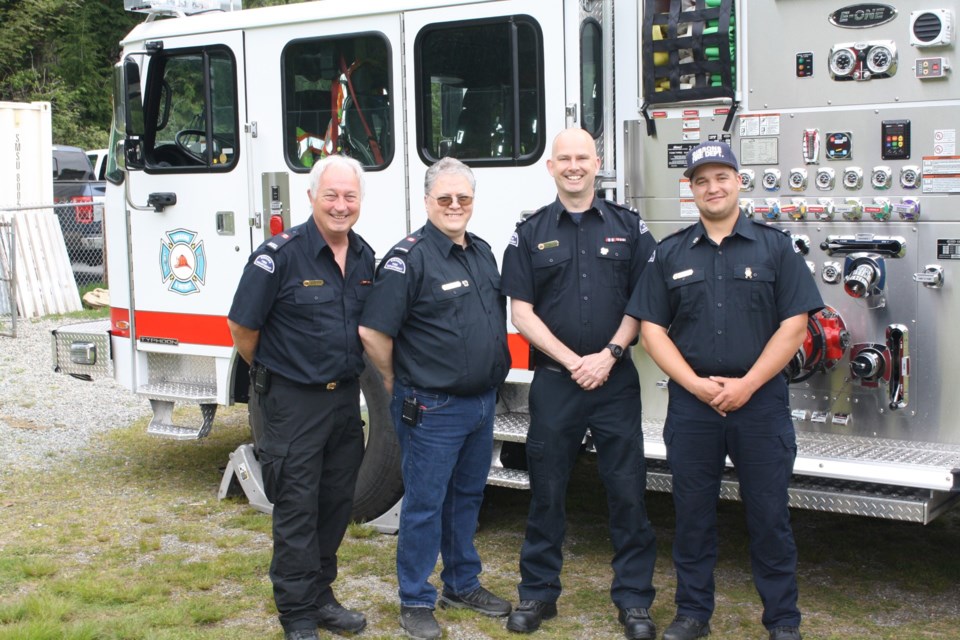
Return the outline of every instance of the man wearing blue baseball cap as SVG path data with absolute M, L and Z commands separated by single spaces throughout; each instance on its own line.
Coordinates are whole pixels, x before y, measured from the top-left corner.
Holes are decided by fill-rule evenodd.
M 677 615 L 662 637 L 666 640 L 693 640 L 710 634 L 709 621 L 714 610 L 714 569 L 717 557 L 717 503 L 727 455 L 736 467 L 748 528 L 753 579 L 764 606 L 762 621 L 772 640 L 800 640 L 796 574 L 797 551 L 790 524 L 788 488 L 796 452 L 796 439 L 789 406 L 788 387 L 782 371 L 805 339 L 808 316 L 824 306 L 809 270 L 788 236 L 761 222 L 747 219 L 739 211 L 738 161 L 727 143 L 712 140 L 689 151 L 686 171 L 700 216 L 698 222 L 663 239 L 628 303 L 626 313 L 640 320 L 643 346 L 669 378 L 669 403 L 663 432 L 671 471 L 677 524 L 673 552 L 677 576 Z

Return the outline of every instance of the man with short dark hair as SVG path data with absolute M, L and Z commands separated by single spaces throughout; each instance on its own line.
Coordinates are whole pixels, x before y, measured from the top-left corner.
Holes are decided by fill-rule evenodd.
M 800 611 L 797 606 L 796 551 L 788 508 L 788 488 L 797 449 L 784 369 L 805 339 L 808 316 L 824 306 L 812 276 L 788 235 L 760 221 L 750 221 L 740 213 L 738 162 L 727 143 L 711 140 L 688 151 L 686 172 L 701 220 L 662 240 L 626 310 L 640 321 L 643 346 L 669 378 L 669 404 L 664 430 L 676 515 L 676 532 L 673 553 L 677 576 L 677 616 L 664 633 L 663 640 L 693 640 L 710 634 L 709 621 L 714 609 L 714 571 L 717 555 L 717 502 L 727 455 L 735 466 L 747 519 L 754 582 L 764 606 L 763 621 L 771 640 L 799 640 Z

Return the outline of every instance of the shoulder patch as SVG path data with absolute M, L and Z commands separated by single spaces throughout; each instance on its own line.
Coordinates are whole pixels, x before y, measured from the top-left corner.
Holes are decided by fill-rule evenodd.
M 276 252 L 299 234 L 294 230 L 288 230 L 272 237 L 272 238 L 265 242 L 263 246 L 269 251 Z
M 258 267 L 271 274 L 275 272 L 275 264 L 272 258 L 267 255 L 261 254 L 255 258 L 254 262 L 254 266 Z
M 511 236 L 508 244 L 515 247 L 518 247 L 519 241 L 518 235 L 515 231 Z
M 649 232 L 649 229 L 641 217 L 639 220 L 639 232 L 641 235 L 645 234 Z
M 382 266 L 383 269 L 393 271 L 404 275 L 406 271 L 406 264 L 402 258 L 395 256 L 385 260 Z

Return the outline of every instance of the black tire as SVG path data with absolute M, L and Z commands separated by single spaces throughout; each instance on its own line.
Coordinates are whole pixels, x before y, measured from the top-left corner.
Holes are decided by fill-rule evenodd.
M 403 483 L 401 469 L 401 454 L 389 408 L 390 398 L 383 385 L 381 376 L 369 362 L 359 380 L 367 407 L 366 444 L 364 458 L 359 471 L 355 492 L 352 518 L 358 522 L 366 522 L 386 513 L 403 496 Z
M 373 520 L 387 512 L 403 495 L 400 451 L 389 410 L 390 399 L 375 368 L 368 363 L 359 381 L 366 402 L 368 415 L 365 430 L 365 453 L 359 472 L 355 492 L 352 519 L 358 523 Z M 249 423 L 255 448 L 262 433 L 262 418 L 251 387 L 248 408 Z

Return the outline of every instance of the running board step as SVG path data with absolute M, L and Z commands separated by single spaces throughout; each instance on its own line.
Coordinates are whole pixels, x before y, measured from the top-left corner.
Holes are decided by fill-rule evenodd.
M 506 413 L 500 413 L 495 416 L 493 440 L 500 441 L 517 442 L 522 443 L 526 441 L 530 418 L 528 413 L 520 413 L 508 412 Z
M 525 471 L 500 467 L 491 467 L 488 475 L 487 484 L 516 489 L 528 490 L 530 487 L 529 474 Z
M 153 417 L 147 428 L 147 433 L 160 437 L 181 440 L 189 440 L 202 439 L 209 434 L 217 410 L 216 389 L 214 385 L 163 382 L 141 386 L 137 391 L 138 395 L 148 398 L 153 412 Z M 174 424 L 173 413 L 176 402 L 199 405 L 201 414 L 200 424 L 195 426 L 186 426 Z
M 858 483 L 822 478 L 813 478 L 794 475 L 788 493 L 790 507 L 834 513 L 838 513 L 928 524 L 960 497 L 960 493 L 913 489 L 867 483 Z M 671 492 L 672 487 L 672 477 L 666 463 L 648 460 L 647 491 Z M 723 476 L 719 495 L 720 499 L 740 501 L 739 487 L 734 470 L 727 469 Z

